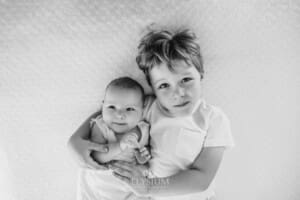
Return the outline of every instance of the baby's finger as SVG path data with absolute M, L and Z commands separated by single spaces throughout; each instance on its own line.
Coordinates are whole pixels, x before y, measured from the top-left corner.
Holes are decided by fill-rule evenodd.
M 149 150 L 145 147 L 143 147 L 139 149 L 139 153 L 140 151 L 141 153 Z
M 151 154 L 147 151 L 143 151 L 145 152 L 141 152 L 141 156 L 145 157 Z
M 141 157 L 145 157 L 150 154 L 147 152 L 143 152 L 139 155 L 143 156 Z

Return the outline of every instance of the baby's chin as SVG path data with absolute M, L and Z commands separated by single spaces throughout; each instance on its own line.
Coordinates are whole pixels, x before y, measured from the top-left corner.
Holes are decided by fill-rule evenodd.
M 134 128 L 133 127 L 129 127 L 119 128 L 111 127 L 112 130 L 117 134 L 122 134 L 130 131 Z

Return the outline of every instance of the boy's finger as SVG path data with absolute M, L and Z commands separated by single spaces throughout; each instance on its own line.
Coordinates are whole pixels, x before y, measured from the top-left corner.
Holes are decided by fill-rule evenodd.
M 112 164 L 112 168 L 113 166 L 114 170 L 119 169 L 128 171 L 132 171 L 132 169 L 133 171 L 132 166 L 125 162 L 116 162 Z
M 117 178 L 129 184 L 130 183 L 130 179 L 126 177 L 124 177 L 114 172 L 113 171 L 113 175 Z
M 88 157 L 87 162 L 88 167 L 92 169 L 95 169 L 104 170 L 108 169 L 107 166 L 103 165 L 100 165 L 90 157 Z
M 108 147 L 106 145 L 96 144 L 98 143 L 89 142 L 89 149 L 92 150 L 96 151 L 103 152 L 103 153 L 108 152 Z

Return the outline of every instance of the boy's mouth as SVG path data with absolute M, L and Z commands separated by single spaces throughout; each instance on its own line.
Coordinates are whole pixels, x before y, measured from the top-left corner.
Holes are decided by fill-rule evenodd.
M 190 103 L 190 101 L 185 101 L 187 102 L 184 102 L 180 104 L 174 105 L 174 107 L 183 107 Z

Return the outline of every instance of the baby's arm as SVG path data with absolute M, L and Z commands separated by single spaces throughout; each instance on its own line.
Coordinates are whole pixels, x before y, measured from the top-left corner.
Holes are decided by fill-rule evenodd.
M 110 161 L 114 160 L 115 157 L 122 152 L 119 142 L 114 142 L 116 143 L 111 143 L 107 144 L 108 150 L 109 151 L 104 153 L 95 151 L 91 154 L 94 160 L 95 160 L 99 163 L 106 163 Z M 93 126 L 92 125 L 91 140 L 94 142 L 101 144 L 105 144 L 107 143 L 106 139 L 103 136 L 103 134 L 99 127 L 98 127 L 95 122 Z

